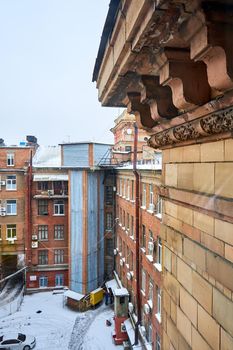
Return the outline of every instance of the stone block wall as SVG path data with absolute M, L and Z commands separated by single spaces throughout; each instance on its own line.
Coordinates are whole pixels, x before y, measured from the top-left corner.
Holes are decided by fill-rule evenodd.
M 192 145 L 169 149 L 163 151 L 164 199 L 161 234 L 163 241 L 163 264 L 164 278 L 163 301 L 163 349 L 224 350 L 233 349 L 233 201 L 233 140 L 229 139 L 209 143 Z

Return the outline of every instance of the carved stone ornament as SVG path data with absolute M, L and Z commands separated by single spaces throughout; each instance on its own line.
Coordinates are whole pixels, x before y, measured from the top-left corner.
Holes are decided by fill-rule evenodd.
M 174 127 L 151 136 L 148 142 L 149 147 L 157 148 L 179 143 L 180 142 L 192 140 L 197 139 L 208 136 L 208 135 L 219 134 L 230 131 L 233 131 L 233 107 L 229 108 L 198 119 L 184 124 L 179 126 Z

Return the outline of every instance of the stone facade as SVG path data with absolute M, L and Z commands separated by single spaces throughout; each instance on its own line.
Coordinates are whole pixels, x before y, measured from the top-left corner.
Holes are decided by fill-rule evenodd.
M 125 107 L 136 115 L 138 125 L 146 130 L 150 136 L 148 143 L 151 147 L 162 149 L 163 157 L 162 183 L 160 194 L 163 199 L 162 223 L 160 233 L 163 245 L 163 257 L 162 326 L 163 330 L 162 349 L 205 349 L 220 350 L 233 348 L 232 316 L 233 298 L 232 226 L 233 222 L 232 187 L 232 115 L 233 95 L 232 54 L 231 39 L 233 27 L 232 17 L 233 7 L 229 1 L 142 1 L 125 1 L 111 2 L 110 8 L 114 9 L 114 15 L 109 12 L 110 30 L 105 29 L 105 42 L 102 37 L 94 72 L 93 78 L 97 83 L 101 103 L 106 106 Z

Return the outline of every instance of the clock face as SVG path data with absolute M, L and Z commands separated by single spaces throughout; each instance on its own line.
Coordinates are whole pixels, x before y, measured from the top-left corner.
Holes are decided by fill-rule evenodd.
M 131 135 L 132 133 L 132 129 L 128 128 L 126 129 L 125 130 L 125 131 L 127 135 Z

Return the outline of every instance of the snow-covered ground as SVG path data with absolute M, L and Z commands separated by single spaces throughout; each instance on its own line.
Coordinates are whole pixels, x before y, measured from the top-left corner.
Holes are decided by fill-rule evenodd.
M 30 334 L 35 336 L 37 341 L 36 350 L 55 350 L 59 349 L 64 350 L 122 350 L 123 346 L 115 346 L 112 341 L 111 333 L 113 330 L 113 324 L 109 327 L 106 326 L 106 319 L 112 319 L 113 315 L 112 309 L 103 305 L 95 310 L 91 310 L 84 313 L 78 313 L 69 309 L 63 305 L 63 294 L 52 294 L 52 292 L 46 292 L 25 296 L 19 312 L 7 317 L 0 319 L 0 334 L 5 332 L 14 331 L 19 331 L 26 334 Z

